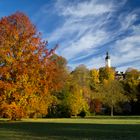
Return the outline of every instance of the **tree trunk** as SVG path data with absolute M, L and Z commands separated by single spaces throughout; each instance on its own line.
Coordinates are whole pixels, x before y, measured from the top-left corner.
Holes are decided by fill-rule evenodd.
M 10 119 L 10 121 L 16 121 L 17 120 L 15 116 L 12 116 Z
M 111 106 L 111 115 L 113 118 L 113 106 Z

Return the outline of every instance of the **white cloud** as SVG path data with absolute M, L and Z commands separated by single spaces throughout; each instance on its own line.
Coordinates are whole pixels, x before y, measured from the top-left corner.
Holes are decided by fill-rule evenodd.
M 127 68 L 125 67 L 136 67 L 138 64 L 139 59 L 140 61 L 140 46 L 139 48 L 140 42 L 140 33 L 139 35 L 135 34 L 134 30 L 133 33 L 133 35 L 117 41 L 115 45 L 115 52 L 113 56 L 112 57 L 112 61 L 114 62 L 114 66 L 118 66 L 119 69 L 123 69 L 123 70 Z
M 89 69 L 96 68 L 104 67 L 105 66 L 104 57 L 104 56 L 101 57 L 100 55 L 99 57 L 93 58 L 89 61 L 87 61 L 87 65 Z
M 66 46 L 59 49 L 58 52 L 62 55 L 69 59 L 75 58 L 80 53 L 84 51 L 88 52 L 91 49 L 97 47 L 107 40 L 108 37 L 106 32 L 104 28 L 101 27 L 107 22 L 106 18 L 108 18 L 109 13 L 107 12 L 111 12 L 113 8 L 111 7 L 113 7 L 112 3 L 108 4 L 109 3 L 99 3 L 96 1 L 90 1 L 77 3 L 76 5 L 65 5 L 64 1 L 63 3 L 59 1 L 60 2 L 56 4 L 57 11 L 59 11 L 59 13 L 57 13 L 66 17 L 64 24 L 60 27 L 50 34 L 49 41 L 51 42 L 55 41 L 57 42 L 61 40 L 62 40 L 62 44 L 60 41 L 61 46 Z M 108 13 L 105 15 L 103 14 Z
M 69 59 L 75 58 L 76 56 L 77 55 L 78 55 L 83 52 L 85 52 L 85 53 L 89 51 L 90 51 L 90 49 L 96 48 L 100 43 L 105 41 L 107 38 L 107 34 L 105 32 L 101 31 L 98 31 L 94 33 L 85 33 L 87 34 L 83 36 L 74 42 L 71 43 L 69 47 L 65 48 L 64 47 L 62 51 L 61 49 L 61 54 Z M 68 54 L 70 55 L 67 55 Z
M 121 25 L 121 30 L 125 30 L 129 28 L 131 28 L 131 27 L 136 20 L 137 20 L 138 16 L 135 12 L 127 13 L 128 12 L 124 13 L 119 16 L 119 20 Z
M 132 35 L 134 36 L 129 36 L 121 40 L 117 40 L 115 46 L 116 44 L 116 49 L 121 53 L 125 53 L 129 52 L 130 53 L 132 51 L 136 51 L 137 45 L 139 45 L 140 43 L 140 35 Z
M 60 15 L 66 16 L 70 16 L 84 18 L 86 16 L 96 16 L 109 12 L 113 10 L 113 7 L 111 3 L 107 4 L 109 3 L 98 3 L 97 0 L 96 1 L 90 0 L 92 1 L 86 1 L 73 5 L 67 5 L 69 6 L 65 5 L 64 7 L 61 2 L 61 6 L 59 3 L 59 9 L 60 7 L 61 11 Z M 58 5 L 57 6 L 58 8 Z
M 60 16 L 63 20 L 63 24 L 50 33 L 48 38 L 49 42 L 59 42 L 61 47 L 57 50 L 58 54 L 59 54 L 67 58 L 71 62 L 71 66 L 75 66 L 82 63 L 80 60 L 86 59 L 83 62 L 90 68 L 95 67 L 99 67 L 104 66 L 104 57 L 105 51 L 109 50 L 111 51 L 112 65 L 122 67 L 121 64 L 127 63 L 128 64 L 139 59 L 140 59 L 139 53 L 140 49 L 137 45 L 140 45 L 140 25 L 134 25 L 138 18 L 139 12 L 138 10 L 132 11 L 123 11 L 119 11 L 125 4 L 128 1 L 124 0 L 122 2 L 118 1 L 111 0 L 109 1 L 105 0 L 99 1 L 101 0 L 75 1 L 71 2 L 64 0 L 57 0 L 55 6 L 55 10 L 56 14 Z M 95 58 L 92 54 L 98 54 Z M 87 56 L 89 58 L 86 60 Z M 91 54 L 91 59 L 90 57 Z

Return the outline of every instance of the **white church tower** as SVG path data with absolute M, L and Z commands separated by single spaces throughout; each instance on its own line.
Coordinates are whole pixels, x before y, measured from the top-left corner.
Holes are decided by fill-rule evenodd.
M 105 66 L 107 67 L 111 67 L 111 60 L 108 52 L 106 53 L 105 62 Z

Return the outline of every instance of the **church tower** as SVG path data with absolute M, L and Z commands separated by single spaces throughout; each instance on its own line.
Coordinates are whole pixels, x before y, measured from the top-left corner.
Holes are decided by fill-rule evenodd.
M 111 60 L 108 52 L 106 53 L 105 62 L 105 66 L 107 67 L 111 67 Z

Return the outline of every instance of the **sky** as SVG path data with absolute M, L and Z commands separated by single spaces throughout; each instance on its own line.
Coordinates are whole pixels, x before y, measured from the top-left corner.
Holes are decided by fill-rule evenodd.
M 0 17 L 11 15 L 17 11 L 20 11 L 25 13 L 36 27 L 38 31 L 42 33 L 42 38 L 49 41 L 48 48 L 54 48 L 55 44 L 59 44 L 59 47 L 56 51 L 57 54 L 62 56 L 66 58 L 68 62 L 68 66 L 74 68 L 81 64 L 87 65 L 86 66 L 91 69 L 105 66 L 105 56 L 107 51 L 109 52 L 111 59 L 111 66 L 115 67 L 119 71 L 125 71 L 127 68 L 132 67 L 140 70 L 140 0 L 0 0 Z

